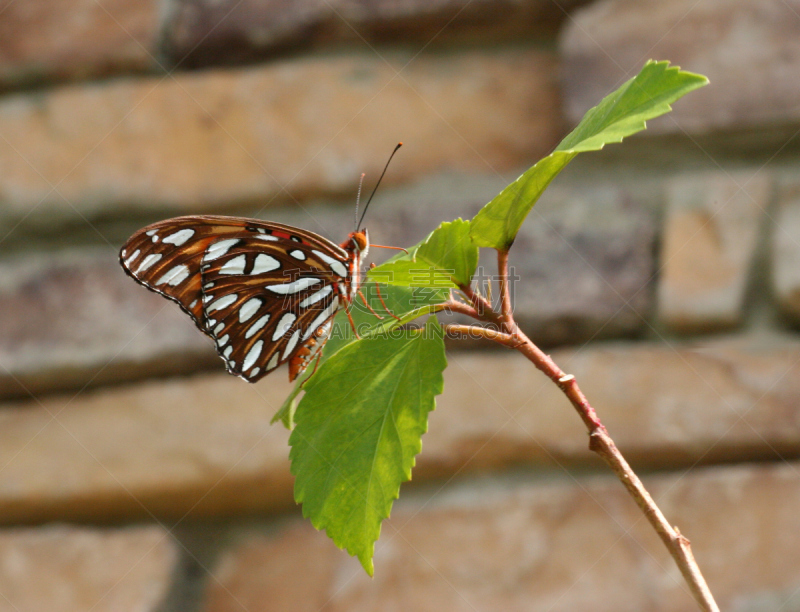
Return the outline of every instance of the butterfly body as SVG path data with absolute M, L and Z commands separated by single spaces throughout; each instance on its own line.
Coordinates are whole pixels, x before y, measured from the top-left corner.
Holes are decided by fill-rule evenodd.
M 361 262 L 370 248 L 367 230 L 354 231 L 340 246 L 314 233 L 287 225 L 246 218 L 215 216 L 185 216 L 158 222 L 136 232 L 121 248 L 120 262 L 127 273 L 142 285 L 178 303 L 202 332 L 211 337 L 229 372 L 252 383 L 288 361 L 290 380 L 294 380 L 311 362 L 324 345 L 330 333 L 333 318 L 340 308 L 346 307 L 354 300 L 359 288 Z

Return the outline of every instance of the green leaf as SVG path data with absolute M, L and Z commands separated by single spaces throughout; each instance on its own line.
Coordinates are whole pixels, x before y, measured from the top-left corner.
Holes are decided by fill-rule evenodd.
M 476 245 L 506 250 L 511 246 L 521 225 L 547 186 L 578 153 L 603 149 L 604 144 L 620 142 L 626 137 L 646 128 L 646 121 L 664 114 L 671 110 L 670 104 L 689 92 L 707 84 L 709 80 L 704 76 L 683 71 L 676 67 L 669 67 L 669 62 L 655 62 L 651 60 L 646 63 L 638 75 L 604 98 L 599 105 L 589 110 L 575 129 L 563 139 L 552 154 L 541 160 L 512 183 L 481 209 L 471 222 L 471 236 Z
M 408 250 L 408 254 L 398 255 L 370 271 L 368 277 L 378 282 L 401 286 L 443 288 L 457 288 L 470 283 L 478 262 L 478 249 L 470 237 L 470 223 L 459 218 L 451 222 L 444 222 L 423 241 Z
M 374 571 L 372 558 L 382 521 L 389 516 L 393 502 L 398 496 L 401 483 L 410 479 L 416 456 L 421 451 L 421 435 L 427 431 L 427 415 L 435 406 L 435 396 L 443 391 L 442 372 L 446 366 L 442 328 L 433 316 L 422 330 L 398 329 L 383 337 L 364 338 L 343 348 L 327 361 L 309 381 L 296 414 L 296 425 L 290 437 L 291 470 L 295 477 L 295 499 L 303 504 L 303 513 L 317 529 L 325 529 L 336 545 L 358 558 L 369 575 Z
M 425 314 L 437 311 L 436 306 L 446 301 L 449 297 L 449 289 L 416 288 L 396 286 L 381 285 L 371 282 L 367 282 L 362 285 L 362 292 L 371 308 L 383 318 L 379 320 L 363 303 L 359 297 L 351 306 L 351 315 L 360 336 L 366 337 L 374 333 L 385 333 L 398 326 Z M 330 338 L 323 349 L 319 368 L 323 362 L 347 345 L 356 340 L 345 311 L 341 310 L 334 319 Z M 308 369 L 298 377 L 293 390 L 273 417 L 271 423 L 281 421 L 288 430 L 294 427 L 294 415 L 298 402 L 297 397 L 303 390 L 304 381 L 314 373 L 316 365 L 312 363 Z M 392 317 L 389 312 L 401 318 L 401 323 Z

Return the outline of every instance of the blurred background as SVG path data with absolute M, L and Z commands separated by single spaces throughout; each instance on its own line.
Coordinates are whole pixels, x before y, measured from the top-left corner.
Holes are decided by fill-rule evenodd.
M 131 282 L 116 263 L 121 242 L 145 223 L 181 214 L 214 213 L 254 216 L 298 225 L 340 242 L 351 229 L 358 176 L 371 188 L 395 143 L 404 142 L 366 219 L 374 242 L 407 247 L 445 220 L 466 218 L 557 143 L 591 106 L 654 58 L 709 76 L 711 85 L 689 95 L 643 134 L 574 160 L 533 211 L 512 250 L 515 309 L 524 327 L 579 383 L 671 522 L 686 535 L 722 609 L 733 612 L 792 612 L 800 608 L 800 0 L 0 0 L 0 531 L 0 611 L 102 611 L 215 612 L 387 610 L 688 611 L 696 608 L 676 568 L 617 480 L 589 453 L 583 424 L 560 393 L 520 356 L 477 344 L 451 346 L 446 381 L 415 469 L 376 547 L 374 579 L 306 522 L 292 499 L 286 430 L 268 422 L 290 389 L 283 370 L 252 386 L 226 374 L 210 343 L 175 305 Z

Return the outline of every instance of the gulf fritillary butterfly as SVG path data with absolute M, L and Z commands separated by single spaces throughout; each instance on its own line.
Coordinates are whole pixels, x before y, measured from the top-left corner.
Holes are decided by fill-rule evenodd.
M 359 229 L 372 199 L 393 157 L 403 143 L 399 143 L 392 152 L 359 219 L 356 200 L 356 228 L 340 246 L 313 232 L 291 226 L 254 219 L 222 216 L 184 216 L 158 222 L 137 231 L 122 247 L 120 257 L 121 266 L 138 283 L 178 303 L 203 333 L 211 337 L 229 372 L 254 383 L 284 363 L 289 363 L 289 381 L 295 380 L 320 353 L 331 332 L 333 317 L 344 307 L 353 326 L 349 308 L 359 294 L 368 309 L 378 316 L 360 292 L 360 267 L 370 245 L 367 229 Z
M 253 383 L 284 363 L 289 362 L 289 380 L 294 380 L 318 354 L 330 334 L 333 318 L 340 308 L 349 306 L 359 292 L 361 263 L 370 248 L 367 229 L 354 231 L 340 246 L 310 231 L 286 225 L 253 219 L 221 216 L 184 216 L 155 223 L 136 232 L 121 248 L 120 262 L 127 273 L 140 284 L 178 303 L 192 318 L 199 329 L 214 340 L 217 352 L 224 361 L 229 372 Z

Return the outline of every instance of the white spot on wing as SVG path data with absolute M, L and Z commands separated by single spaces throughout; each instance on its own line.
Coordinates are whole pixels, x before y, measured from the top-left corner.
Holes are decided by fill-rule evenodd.
M 207 308 L 207 314 L 217 310 L 225 308 L 235 302 L 237 298 L 237 294 L 230 294 L 220 298 L 211 304 Z
M 159 260 L 163 257 L 161 256 L 163 255 L 155 253 L 156 254 L 151 254 L 144 258 L 142 262 L 136 272 L 137 274 L 147 270 L 148 269 Z
M 172 268 L 158 279 L 155 284 L 158 285 L 165 283 L 172 286 L 175 286 L 179 284 L 189 276 L 189 268 L 185 265 L 181 264 Z
M 257 234 L 259 235 L 254 236 L 255 238 L 266 241 L 277 241 L 281 240 L 278 237 L 271 235 Z
M 130 267 L 131 263 L 137 258 L 140 253 L 140 249 L 137 249 L 134 253 L 130 255 L 131 256 L 124 261 L 126 267 Z
M 253 268 L 250 274 L 252 275 L 266 273 L 280 268 L 280 262 L 272 256 L 263 253 L 257 255 L 254 264 Z
M 219 273 L 222 274 L 243 274 L 246 263 L 246 255 L 242 254 L 229 260 L 220 268 Z
M 270 358 L 265 370 L 269 371 L 274 369 L 277 367 L 279 359 L 277 352 Z
M 227 239 L 216 242 L 209 246 L 202 261 L 206 262 L 214 260 L 224 255 L 231 248 L 241 240 L 237 238 Z
M 300 336 L 300 331 L 298 328 L 293 334 L 289 340 L 283 352 L 282 359 L 286 359 L 289 354 L 290 354 L 297 344 Z
M 258 298 L 251 298 L 240 307 L 239 312 L 239 322 L 243 323 L 249 320 L 257 311 L 261 307 L 262 301 Z
M 312 278 L 302 278 L 292 282 L 288 283 L 266 286 L 265 288 L 273 292 L 273 293 L 285 295 L 299 292 L 322 282 L 319 278 Z
M 338 309 L 339 304 L 338 297 L 335 297 L 329 306 L 319 314 L 309 326 L 303 335 L 303 341 L 307 340 L 316 330 L 321 325 L 322 325 L 335 314 Z
M 225 350 L 223 354 L 226 359 L 229 358 L 233 350 L 233 346 L 228 346 Z
M 343 278 L 346 278 L 348 276 L 347 269 L 344 264 L 340 261 L 322 252 L 317 250 L 311 251 L 318 257 L 322 260 L 329 264 L 330 268 L 338 275 Z
M 222 322 L 221 322 L 214 328 L 214 332 L 212 332 L 216 335 L 220 333 L 224 328 L 226 323 Z
M 306 261 L 306 256 L 305 254 L 302 250 L 296 249 L 289 252 L 289 255 L 294 258 L 301 261 Z
M 270 314 L 268 313 L 263 316 L 256 321 L 247 331 L 244 338 L 248 339 L 260 330 L 268 322 L 270 318 Z
M 310 296 L 306 298 L 299 303 L 300 307 L 305 308 L 318 302 L 324 298 L 332 292 L 332 285 L 327 285 L 320 290 Z
M 249 377 L 254 377 L 259 373 L 260 369 L 259 367 L 256 367 L 249 373 Z
M 225 345 L 228 341 L 229 340 L 229 336 L 230 335 L 226 334 L 225 335 L 217 340 L 217 344 L 220 348 Z
M 170 235 L 163 239 L 163 243 L 170 243 L 176 246 L 180 246 L 183 244 L 193 236 L 196 230 L 188 229 L 182 229 L 177 232 Z
M 290 313 L 284 313 L 277 325 L 276 329 L 273 334 L 272 339 L 274 341 L 276 341 L 284 335 L 285 335 L 292 325 L 297 318 L 296 314 Z
M 256 361 L 260 355 L 264 343 L 263 340 L 258 340 L 246 355 L 242 365 L 242 371 L 249 369 Z

